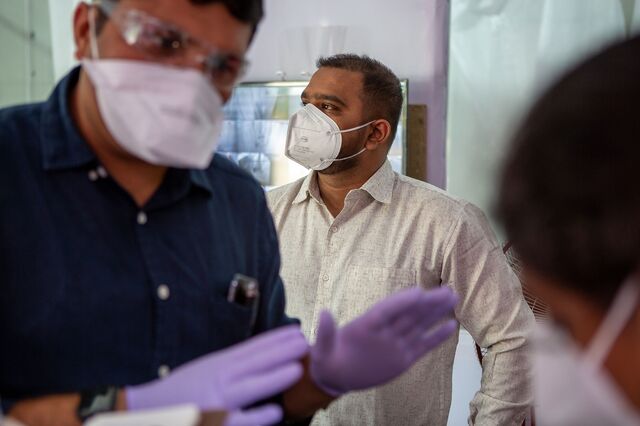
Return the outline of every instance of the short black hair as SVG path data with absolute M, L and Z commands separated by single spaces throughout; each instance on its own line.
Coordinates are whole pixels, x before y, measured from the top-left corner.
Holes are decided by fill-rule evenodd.
M 262 19 L 264 15 L 263 4 L 262 0 L 189 0 L 194 4 L 199 4 L 222 3 L 233 16 L 240 21 L 251 24 L 255 29 Z
M 246 23 L 251 24 L 253 30 L 252 33 L 252 40 L 258 25 L 264 16 L 263 1 L 261 0 L 189 0 L 194 4 L 201 4 L 222 3 L 233 16 L 240 21 Z M 98 31 L 99 33 L 102 25 L 98 25 Z M 110 0 L 116 2 L 120 0 Z
M 395 137 L 402 109 L 403 101 L 402 89 L 398 77 L 392 72 L 390 68 L 378 61 L 365 55 L 360 56 L 355 54 L 339 54 L 331 56 L 318 58 L 316 65 L 319 68 L 334 68 L 361 73 L 363 77 L 362 100 L 368 111 L 366 111 L 370 119 L 381 117 L 389 121 L 391 128 L 390 147 Z
M 604 306 L 609 304 L 623 281 L 639 267 L 640 257 L 640 36 L 612 46 L 578 66 L 549 89 L 534 106 L 516 134 L 501 175 L 499 195 L 496 205 L 496 212 L 521 259 L 535 270 L 585 295 Z

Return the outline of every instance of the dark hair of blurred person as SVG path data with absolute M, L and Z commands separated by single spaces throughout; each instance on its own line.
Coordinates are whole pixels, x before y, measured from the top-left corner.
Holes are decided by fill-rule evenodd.
M 526 285 L 549 305 L 554 320 L 543 329 L 535 351 L 534 366 L 540 417 L 556 424 L 640 424 L 640 311 L 638 307 L 640 246 L 640 37 L 612 46 L 578 66 L 550 88 L 534 106 L 516 133 L 502 172 L 496 210 L 518 255 L 524 264 L 523 277 Z

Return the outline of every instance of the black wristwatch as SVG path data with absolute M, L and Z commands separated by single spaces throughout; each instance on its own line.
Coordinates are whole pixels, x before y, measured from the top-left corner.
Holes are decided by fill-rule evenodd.
M 80 395 L 81 397 L 79 405 L 77 409 L 77 417 L 83 422 L 95 415 L 102 413 L 114 411 L 117 401 L 118 387 L 106 387 L 87 391 L 83 391 Z

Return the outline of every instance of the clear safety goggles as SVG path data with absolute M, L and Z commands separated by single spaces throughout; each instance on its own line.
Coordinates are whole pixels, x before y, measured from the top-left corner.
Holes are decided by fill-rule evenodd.
M 186 32 L 172 24 L 163 21 L 140 10 L 117 7 L 118 2 L 113 0 L 94 0 L 93 4 L 99 7 L 102 12 L 115 24 L 126 44 L 137 49 L 150 61 L 177 66 L 197 68 L 207 75 L 215 86 L 222 89 L 231 89 L 245 73 L 248 66 L 248 61 L 235 55 L 222 52 L 193 37 Z

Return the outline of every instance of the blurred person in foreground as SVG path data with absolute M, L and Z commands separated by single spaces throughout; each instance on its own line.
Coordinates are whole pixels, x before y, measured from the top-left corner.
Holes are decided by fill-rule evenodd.
M 640 38 L 636 37 L 607 49 L 575 68 L 549 89 L 535 105 L 516 134 L 502 173 L 497 212 L 524 267 L 523 280 L 533 293 L 549 305 L 552 320 L 539 324 L 533 352 L 536 416 L 539 425 L 640 426 L 640 189 Z

